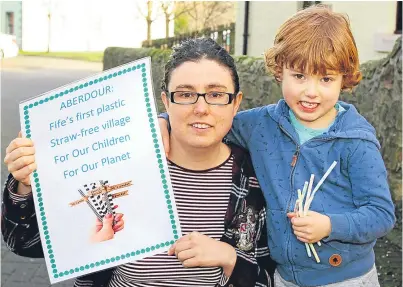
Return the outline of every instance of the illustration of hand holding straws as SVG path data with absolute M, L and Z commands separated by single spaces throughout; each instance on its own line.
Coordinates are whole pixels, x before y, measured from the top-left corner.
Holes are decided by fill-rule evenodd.
M 90 236 L 90 242 L 95 243 L 113 239 L 116 232 L 121 231 L 124 227 L 123 213 L 115 213 L 118 206 L 113 204 L 113 199 L 128 195 L 128 190 L 123 191 L 112 194 L 109 192 L 127 187 L 132 185 L 130 181 L 120 183 L 112 186 L 107 183 L 109 182 L 100 180 L 99 184 L 95 183 L 85 184 L 84 188 L 87 193 L 86 195 L 81 188 L 78 191 L 82 197 L 82 198 L 68 204 L 72 207 L 76 206 L 85 201 L 96 217 L 96 222 L 94 227 L 92 228 Z
M 337 164 L 335 160 L 320 180 L 312 192 L 312 187 L 314 179 L 314 174 L 311 174 L 309 183 L 306 181 L 302 190 L 300 189 L 297 190 L 298 194 L 298 198 L 296 201 L 294 211 L 297 217 L 305 217 L 309 210 L 311 204 L 317 191 L 318 191 L 320 187 Z M 305 245 L 308 257 L 312 257 L 312 252 L 314 256 L 317 263 L 321 263 L 318 255 L 313 244 L 311 243 L 305 243 Z M 321 241 L 317 241 L 318 246 L 321 246 Z M 305 204 L 304 202 L 305 199 Z

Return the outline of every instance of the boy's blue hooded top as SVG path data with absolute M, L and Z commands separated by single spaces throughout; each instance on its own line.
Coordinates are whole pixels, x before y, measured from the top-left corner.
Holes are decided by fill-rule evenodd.
M 377 238 L 381 237 L 391 230 L 395 222 L 394 209 L 387 181 L 387 173 L 379 150 L 380 146 L 373 127 L 358 113 L 354 106 L 342 102 L 338 102 L 346 111 L 337 117 L 327 133 L 299 145 L 298 136 L 289 119 L 289 108 L 283 99 L 275 104 L 238 113 L 234 120 L 233 127 L 228 137 L 229 140 L 246 148 L 250 151 L 257 176 L 267 201 L 267 221 L 270 251 L 272 257 L 278 264 L 278 271 L 284 279 L 301 286 L 316 286 L 338 282 L 363 275 L 371 269 L 375 261 L 373 247 Z M 314 187 L 334 161 L 338 161 L 336 166 L 317 192 L 309 209 L 330 216 L 332 227 L 330 235 L 322 240 L 322 246 L 314 245 L 321 261 L 317 264 L 314 257 L 308 258 L 304 243 L 296 239 L 286 213 L 293 211 L 297 196 L 297 188 L 302 190 L 305 181 L 309 181 L 311 173 L 315 175 Z M 330 262 L 335 256 L 339 259 L 338 265 Z

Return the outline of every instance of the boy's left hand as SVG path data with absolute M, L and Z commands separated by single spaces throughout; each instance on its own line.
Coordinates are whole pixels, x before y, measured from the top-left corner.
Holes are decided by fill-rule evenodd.
M 304 217 L 296 217 L 296 213 L 288 213 L 287 215 L 291 220 L 292 226 L 294 233 L 297 237 L 297 239 L 305 243 L 315 243 L 319 241 L 325 237 L 329 236 L 331 231 L 331 222 L 329 217 L 320 213 L 312 211 L 308 211 L 307 215 Z

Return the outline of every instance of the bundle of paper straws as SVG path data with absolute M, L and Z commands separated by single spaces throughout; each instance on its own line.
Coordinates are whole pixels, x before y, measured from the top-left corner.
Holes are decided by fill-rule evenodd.
M 335 160 L 320 180 L 312 192 L 312 187 L 314 179 L 314 174 L 311 174 L 309 183 L 306 181 L 304 184 L 303 190 L 298 189 L 298 198 L 295 204 L 294 210 L 298 218 L 299 217 L 305 217 L 308 211 L 316 193 L 319 189 L 330 173 L 337 164 Z M 308 257 L 312 257 L 311 249 L 317 263 L 320 263 L 320 260 L 313 244 L 311 243 L 305 243 L 306 250 L 308 255 Z M 321 246 L 320 240 L 316 243 Z M 305 198 L 305 203 L 303 202 Z

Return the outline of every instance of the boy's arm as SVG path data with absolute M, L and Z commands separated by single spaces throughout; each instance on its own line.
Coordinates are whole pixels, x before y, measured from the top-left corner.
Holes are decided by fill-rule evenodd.
M 356 243 L 367 243 L 385 235 L 392 229 L 395 223 L 394 207 L 387 181 L 387 172 L 380 152 L 374 143 L 365 140 L 361 140 L 356 149 L 350 157 L 348 165 L 348 172 L 352 188 L 353 198 L 354 204 L 358 207 L 354 211 L 341 214 L 327 214 L 331 221 L 332 229 L 328 238 L 324 238 L 323 241 L 337 240 Z
M 236 114 L 233 121 L 232 127 L 228 134 L 226 135 L 225 140 L 249 150 L 249 141 L 252 135 L 253 131 L 256 126 L 256 123 L 263 118 L 263 110 L 267 107 L 259 107 L 253 109 L 242 111 Z
M 248 144 L 254 129 L 258 121 L 263 119 L 263 114 L 266 107 L 260 107 L 240 112 L 236 114 L 233 121 L 232 128 L 226 136 L 224 140 L 243 147 L 243 148 L 248 149 Z M 162 118 L 168 122 L 168 129 L 170 132 L 169 117 L 167 113 L 162 113 L 158 115 L 158 118 Z

